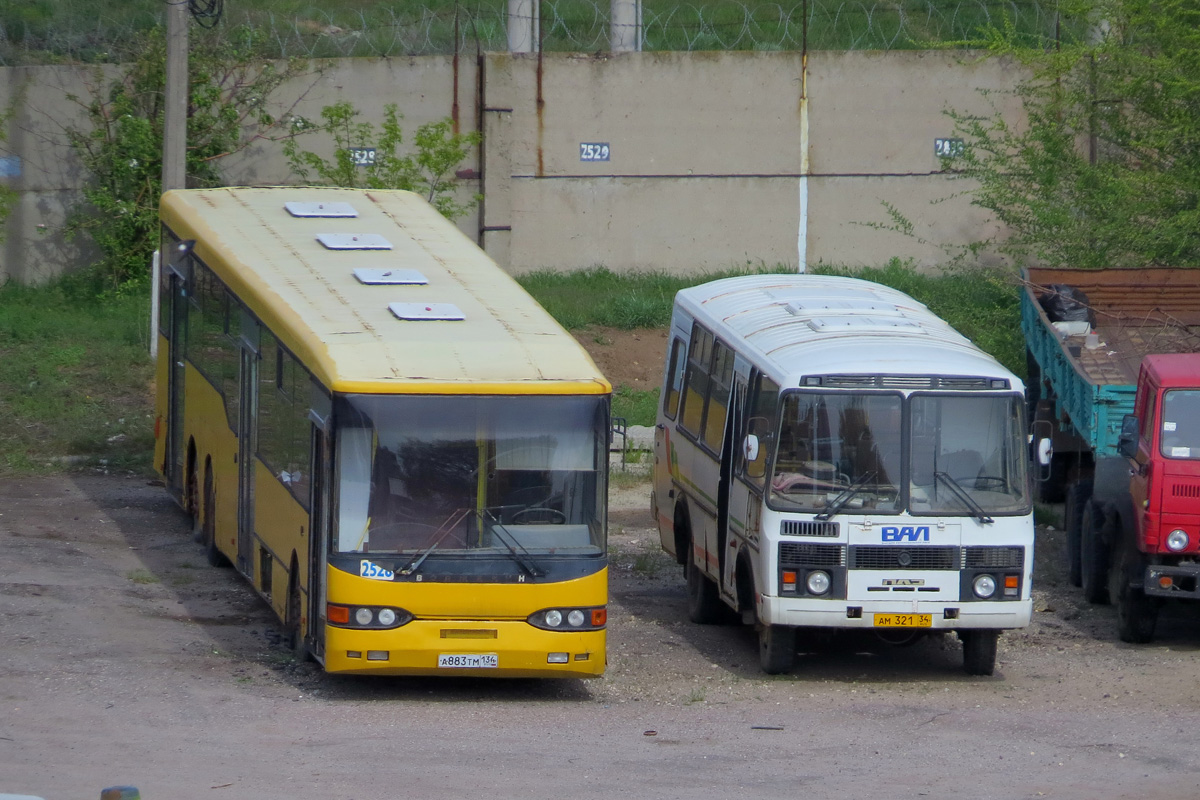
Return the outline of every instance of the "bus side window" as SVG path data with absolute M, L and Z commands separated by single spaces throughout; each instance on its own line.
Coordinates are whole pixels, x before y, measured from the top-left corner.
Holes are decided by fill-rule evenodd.
M 714 345 L 707 399 L 703 438 L 704 443 L 714 452 L 720 452 L 724 433 L 730 393 L 734 361 L 732 351 L 718 340 Z
M 697 325 L 693 327 L 692 340 L 689 348 L 680 419 L 680 428 L 696 436 L 700 435 L 703 430 L 705 403 L 709 388 L 709 375 L 708 371 L 713 339 L 710 333 Z
M 663 411 L 668 419 L 674 420 L 677 415 L 680 397 L 684 362 L 683 358 L 684 352 L 684 344 L 682 339 L 676 338 L 672 344 L 667 375 L 667 383 L 664 402 Z

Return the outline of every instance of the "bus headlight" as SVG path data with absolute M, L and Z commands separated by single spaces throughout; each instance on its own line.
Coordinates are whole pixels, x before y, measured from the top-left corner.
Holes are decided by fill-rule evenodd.
M 581 631 L 598 630 L 606 627 L 607 619 L 607 611 L 605 607 L 584 607 L 580 608 L 556 608 L 540 610 L 530 615 L 527 619 L 528 623 L 543 630 L 560 630 Z
M 326 617 L 328 624 L 339 627 L 367 629 L 388 629 L 402 626 L 413 620 L 413 615 L 404 609 L 389 607 L 351 606 L 329 603 L 326 608 Z
M 976 596 L 982 599 L 988 599 L 995 594 L 997 584 L 995 579 L 992 575 L 982 574 L 976 577 L 973 582 L 973 590 Z
M 813 595 L 824 595 L 829 589 L 831 584 L 831 580 L 828 572 L 817 570 L 809 573 L 806 580 L 806 584 L 808 592 Z
M 1166 543 L 1167 548 L 1174 552 L 1179 552 L 1187 549 L 1189 542 L 1189 537 L 1187 533 L 1180 529 L 1175 529 L 1167 536 Z

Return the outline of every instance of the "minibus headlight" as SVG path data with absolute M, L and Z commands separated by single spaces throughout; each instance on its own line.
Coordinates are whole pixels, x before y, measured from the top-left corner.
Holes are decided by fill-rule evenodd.
M 578 609 L 573 609 L 568 613 L 567 618 L 568 624 L 573 627 L 577 628 L 583 625 L 585 618 L 584 613 Z
M 823 595 L 829 590 L 831 583 L 830 577 L 828 573 L 819 569 L 808 574 L 806 581 L 806 585 L 809 593 L 813 595 Z
M 1187 533 L 1180 529 L 1175 529 L 1167 536 L 1166 543 L 1167 548 L 1173 552 L 1179 552 L 1187 549 L 1189 542 L 1189 537 Z
M 360 607 L 355 611 L 354 618 L 356 623 L 361 626 L 367 626 L 371 624 L 374 618 L 374 613 L 370 608 Z
M 982 599 L 987 599 L 993 596 L 996 590 L 997 585 L 994 577 L 987 574 L 981 574 L 976 577 L 973 582 L 973 590 L 976 596 Z
M 562 613 L 557 610 L 550 610 L 545 613 L 545 623 L 550 627 L 556 628 L 560 626 L 562 622 Z
M 381 625 L 386 626 L 390 626 L 395 623 L 397 616 L 395 611 L 389 608 L 383 608 L 378 613 L 378 620 Z

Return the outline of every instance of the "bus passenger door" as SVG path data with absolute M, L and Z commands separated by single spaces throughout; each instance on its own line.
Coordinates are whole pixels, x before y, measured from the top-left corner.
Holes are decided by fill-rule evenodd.
M 256 451 L 258 400 L 259 354 L 259 338 L 258 321 L 243 312 L 239 375 L 238 466 L 238 537 L 237 568 L 248 577 L 252 569 L 251 543 L 254 523 L 255 477 L 254 462 Z
M 719 567 L 719 579 L 718 584 L 723 595 L 734 597 L 736 590 L 733 579 L 733 553 L 728 552 L 731 542 L 730 527 L 737 524 L 738 517 L 734 515 L 735 507 L 744 505 L 744 492 L 735 490 L 734 469 L 741 446 L 739 435 L 746 393 L 746 384 L 743 377 L 735 376 L 727 412 L 720 464 L 718 491 L 717 547 Z M 742 502 L 735 501 L 734 495 Z
M 320 662 L 324 662 L 324 640 L 326 599 L 325 566 L 327 560 L 330 531 L 330 491 L 332 479 L 332 470 L 327 432 L 328 410 L 314 408 L 309 414 L 313 422 L 310 473 L 312 479 L 309 530 L 307 603 L 305 613 L 308 623 L 308 639 L 312 653 Z
M 164 470 L 165 483 L 170 493 L 177 498 L 183 497 L 184 452 L 183 439 L 184 434 L 185 362 L 188 311 L 188 279 L 190 246 L 173 253 L 168 261 L 169 304 L 168 308 L 169 332 L 169 349 L 167 431 Z

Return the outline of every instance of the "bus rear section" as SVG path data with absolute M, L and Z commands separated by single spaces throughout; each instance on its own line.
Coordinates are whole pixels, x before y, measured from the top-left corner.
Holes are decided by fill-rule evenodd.
M 758 629 L 761 667 L 771 673 L 790 671 L 805 628 L 872 630 L 891 643 L 954 630 L 963 643 L 963 665 L 970 674 L 993 674 L 999 631 L 1030 623 L 1033 535 L 1022 386 L 1019 380 L 908 296 L 863 281 L 816 276 L 759 276 L 719 281 L 679 293 L 673 318 L 656 443 L 653 507 L 663 545 L 685 568 L 690 618 L 699 623 L 715 621 L 733 611 Z

